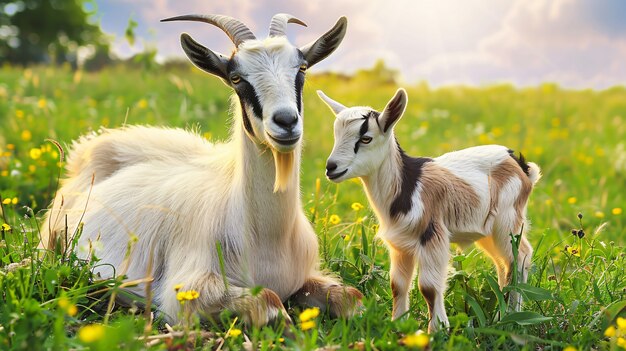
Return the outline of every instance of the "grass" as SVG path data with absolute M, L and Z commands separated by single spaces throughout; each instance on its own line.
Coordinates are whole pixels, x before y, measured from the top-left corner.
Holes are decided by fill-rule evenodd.
M 332 75 L 309 76 L 305 89 L 305 150 L 303 155 L 302 188 L 304 206 L 319 236 L 323 265 L 366 294 L 363 315 L 347 320 L 334 320 L 322 315 L 312 318 L 315 326 L 305 331 L 296 323 L 292 338 L 283 337 L 281 328 L 247 328 L 226 311 L 219 322 L 168 327 L 135 307 L 123 308 L 110 303 L 115 295 L 124 294 L 122 279 L 99 280 L 90 273 L 97 260 L 81 261 L 70 251 L 49 260 L 37 261 L 38 221 L 55 192 L 59 171 L 59 151 L 47 138 L 68 145 L 75 137 L 99 128 L 143 123 L 185 127 L 199 126 L 205 137 L 218 141 L 228 136 L 228 89 L 216 79 L 189 68 L 151 71 L 117 67 L 98 73 L 74 72 L 62 67 L 23 69 L 4 67 L 0 69 L 0 194 L 2 201 L 0 259 L 0 349 L 171 349 L 238 349 L 246 346 L 260 349 L 293 348 L 308 350 L 331 347 L 394 350 L 400 346 L 419 349 L 425 339 L 430 349 L 562 349 L 571 345 L 579 349 L 616 349 L 626 346 L 626 321 L 619 319 L 626 307 L 625 243 L 626 197 L 626 89 L 618 87 L 603 91 L 569 91 L 552 84 L 520 89 L 505 85 L 475 88 L 458 86 L 433 89 L 424 83 L 408 86 L 409 109 L 397 127 L 398 139 L 410 155 L 433 155 L 479 144 L 498 143 L 511 147 L 542 167 L 544 174 L 529 202 L 529 217 L 534 225 L 528 236 L 536 251 L 528 284 L 505 288 L 518 290 L 526 296 L 523 313 L 507 313 L 503 306 L 505 295 L 498 289 L 492 262 L 475 249 L 453 249 L 446 302 L 452 329 L 425 337 L 413 335 L 427 327 L 426 305 L 416 289 L 411 294 L 411 317 L 391 323 L 391 294 L 388 281 L 389 256 L 382 243 L 374 239 L 376 221 L 358 182 L 347 181 L 337 186 L 324 180 L 324 163 L 332 147 L 332 115 L 314 93 L 318 88 L 347 105 L 369 105 L 381 109 L 398 87 L 374 70 L 349 78 Z M 300 310 L 288 309 L 297 322 Z

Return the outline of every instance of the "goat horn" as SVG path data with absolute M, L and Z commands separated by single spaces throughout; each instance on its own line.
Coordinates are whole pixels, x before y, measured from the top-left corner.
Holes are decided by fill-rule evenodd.
M 193 21 L 209 23 L 216 26 L 224 31 L 235 45 L 237 48 L 243 42 L 247 40 L 254 40 L 256 38 L 249 28 L 240 21 L 228 16 L 220 15 L 199 15 L 185 15 L 162 19 L 161 22 L 176 21 Z
M 285 36 L 286 27 L 288 23 L 295 23 L 306 27 L 307 26 L 304 22 L 293 16 L 288 14 L 282 13 L 274 15 L 272 19 L 270 25 L 270 30 L 269 35 L 270 37 L 279 36 Z

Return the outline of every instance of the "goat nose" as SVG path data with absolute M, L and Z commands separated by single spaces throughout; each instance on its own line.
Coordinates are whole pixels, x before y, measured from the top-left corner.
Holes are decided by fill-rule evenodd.
M 298 116 L 294 113 L 289 111 L 284 110 L 282 111 L 275 112 L 272 118 L 275 123 L 283 128 L 287 130 L 291 130 L 296 124 L 298 120 Z
M 328 161 L 326 165 L 326 169 L 328 172 L 332 172 L 333 171 L 337 168 L 337 164 L 335 162 L 329 161 Z

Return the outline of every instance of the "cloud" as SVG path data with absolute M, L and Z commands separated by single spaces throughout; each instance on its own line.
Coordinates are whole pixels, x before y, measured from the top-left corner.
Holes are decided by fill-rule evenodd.
M 144 39 L 134 48 L 130 48 L 119 34 L 115 46 L 120 52 L 133 53 L 148 45 L 156 46 L 161 56 L 183 56 L 179 41 L 180 32 L 188 32 L 197 40 L 215 51 L 227 53 L 233 48 L 227 37 L 217 29 L 201 23 L 158 23 L 159 19 L 187 13 L 216 13 L 227 14 L 242 20 L 260 37 L 266 36 L 271 15 L 280 12 L 287 12 L 305 21 L 309 27 L 290 25 L 288 35 L 292 42 L 303 45 L 317 38 L 331 27 L 340 16 L 347 15 L 349 22 L 347 35 L 337 52 L 316 66 L 315 70 L 332 70 L 350 73 L 358 69 L 371 66 L 381 57 L 391 66 L 400 70 L 407 81 L 427 80 L 435 86 L 449 83 L 482 84 L 505 81 L 521 85 L 532 85 L 551 80 L 567 86 L 601 88 L 626 82 L 626 20 L 622 14 L 626 13 L 626 2 L 619 0 L 517 0 L 513 3 L 497 0 L 346 0 L 333 2 L 262 0 L 237 0 L 208 3 L 204 0 L 175 1 L 171 0 L 98 0 L 104 13 L 102 19 L 115 24 L 114 32 L 123 33 L 127 16 L 120 24 L 119 13 L 132 14 L 140 24 L 138 32 Z

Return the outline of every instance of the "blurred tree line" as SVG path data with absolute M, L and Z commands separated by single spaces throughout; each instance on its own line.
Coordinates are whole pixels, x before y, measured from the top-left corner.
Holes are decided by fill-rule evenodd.
M 109 48 L 109 41 L 101 31 L 99 25 L 93 22 L 93 12 L 89 11 L 89 6 L 95 10 L 95 3 L 87 0 L 0 0 L 0 64 L 8 63 L 18 65 L 41 64 L 59 64 L 68 63 L 75 67 L 81 58 L 89 56 L 96 61 L 108 58 Z

